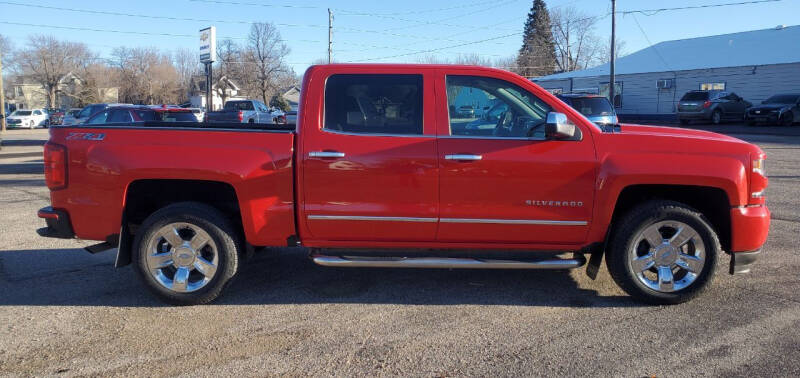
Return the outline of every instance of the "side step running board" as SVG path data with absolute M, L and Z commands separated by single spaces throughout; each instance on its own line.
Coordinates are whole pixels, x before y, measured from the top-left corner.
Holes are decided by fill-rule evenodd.
M 571 269 L 583 266 L 587 260 L 581 255 L 576 255 L 571 259 L 557 259 L 536 261 L 522 260 L 518 261 L 510 260 L 500 260 L 465 258 L 414 257 L 376 257 L 312 255 L 313 262 L 318 265 L 332 267 L 355 267 L 378 268 L 430 268 L 461 269 Z

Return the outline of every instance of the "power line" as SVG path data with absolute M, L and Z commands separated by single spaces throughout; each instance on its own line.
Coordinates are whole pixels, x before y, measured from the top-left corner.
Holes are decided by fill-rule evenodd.
M 663 57 L 655 46 L 651 41 L 639 22 L 634 13 L 630 13 L 634 20 L 636 22 L 635 23 L 649 45 L 654 51 L 659 58 L 668 70 L 673 70 Z
M 39 24 L 24 23 L 7 21 L 0 21 L 0 24 L 48 28 L 83 31 L 100 32 L 123 34 L 141 35 L 160 36 L 174 37 L 191 38 L 197 38 L 197 35 L 168 33 L 148 32 L 130 31 L 107 29 L 101 29 L 82 27 L 77 27 L 57 25 Z M 293 42 L 321 43 L 324 41 L 314 40 L 304 40 L 294 40 Z M 227 39 L 246 40 L 246 37 L 226 37 L 224 36 L 219 39 Z M 290 41 L 281 39 L 280 42 L 288 42 Z
M 718 4 L 711 4 L 679 7 L 639 10 L 618 11 L 618 13 L 625 15 L 629 14 L 638 13 L 647 16 L 651 16 L 664 11 L 673 11 L 697 9 L 714 8 L 721 7 L 756 4 L 778 2 L 783 0 L 756 0 L 754 1 L 747 1 Z
M 393 58 L 419 54 L 435 52 L 447 49 L 482 43 L 490 41 L 509 37 L 523 34 L 523 32 L 519 32 L 490 38 L 481 40 L 468 42 L 456 45 L 448 46 L 426 50 L 422 50 L 414 52 L 389 56 L 379 57 L 367 59 L 363 59 L 360 61 L 372 61 Z
M 16 6 L 44 9 L 73 12 L 95 14 L 141 18 L 160 19 L 175 21 L 186 21 L 199 22 L 220 23 L 249 24 L 257 23 L 253 21 L 227 20 L 221 20 L 164 16 L 140 14 L 127 13 L 86 9 L 69 8 L 52 6 L 40 5 L 23 3 L 4 1 L 0 1 L 0 4 L 4 4 Z M 328 27 L 325 25 L 305 25 L 299 24 L 273 23 L 276 25 L 288 27 Z

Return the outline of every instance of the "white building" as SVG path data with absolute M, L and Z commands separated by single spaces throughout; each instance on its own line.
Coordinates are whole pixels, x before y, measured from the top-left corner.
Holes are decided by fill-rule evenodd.
M 248 98 L 239 94 L 240 89 L 233 81 L 229 80 L 226 76 L 222 76 L 213 83 L 212 90 L 212 110 L 219 110 L 223 108 L 225 102 L 231 100 L 244 100 Z M 192 77 L 189 99 L 192 107 L 201 108 L 205 109 L 206 105 L 206 83 L 205 76 Z
M 780 27 L 769 29 L 663 42 L 618 59 L 616 65 L 615 107 L 623 120 L 673 118 L 677 103 L 686 91 L 702 89 L 718 89 L 733 92 L 755 104 L 777 93 L 800 93 L 800 26 Z M 608 94 L 609 66 L 607 64 L 585 70 L 555 74 L 533 79 L 537 84 L 554 93 L 582 92 Z

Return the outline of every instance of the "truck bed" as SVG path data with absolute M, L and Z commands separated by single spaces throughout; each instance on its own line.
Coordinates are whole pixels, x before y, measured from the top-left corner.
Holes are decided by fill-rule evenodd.
M 86 239 L 103 240 L 118 233 L 130 188 L 133 183 L 148 182 L 166 186 L 201 181 L 213 181 L 232 187 L 239 203 L 244 234 L 251 243 L 259 245 L 284 245 L 287 237 L 294 234 L 293 191 L 293 151 L 295 140 L 295 130 L 267 125 L 244 129 L 237 123 L 234 128 L 227 124 L 178 124 L 165 122 L 120 126 L 65 126 L 52 128 L 50 142 L 67 148 L 67 188 L 51 191 L 52 208 L 66 210 L 70 215 L 75 236 Z

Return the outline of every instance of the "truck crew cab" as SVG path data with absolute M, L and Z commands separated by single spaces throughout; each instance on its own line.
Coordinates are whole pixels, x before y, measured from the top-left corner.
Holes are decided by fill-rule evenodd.
M 311 66 L 304 75 L 296 129 L 238 127 L 234 124 L 174 124 L 88 125 L 53 128 L 45 150 L 45 173 L 53 205 L 38 212 L 48 225 L 38 231 L 45 236 L 104 241 L 87 249 L 94 252 L 117 247 L 116 267 L 133 263 L 147 287 L 163 300 L 176 304 L 201 304 L 214 300 L 236 274 L 246 251 L 265 246 L 304 246 L 315 263 L 326 266 L 534 269 L 576 269 L 589 260 L 587 272 L 594 277 L 604 256 L 612 278 L 629 294 L 650 303 L 682 303 L 701 293 L 713 280 L 719 253 L 729 253 L 731 273 L 747 272 L 766 241 L 770 219 L 764 195 L 767 184 L 763 153 L 758 147 L 731 137 L 703 131 L 630 125 L 598 126 L 532 82 L 504 70 L 468 66 L 339 64 Z M 449 111 L 468 105 L 476 109 L 503 109 L 492 127 L 465 128 L 474 119 Z

